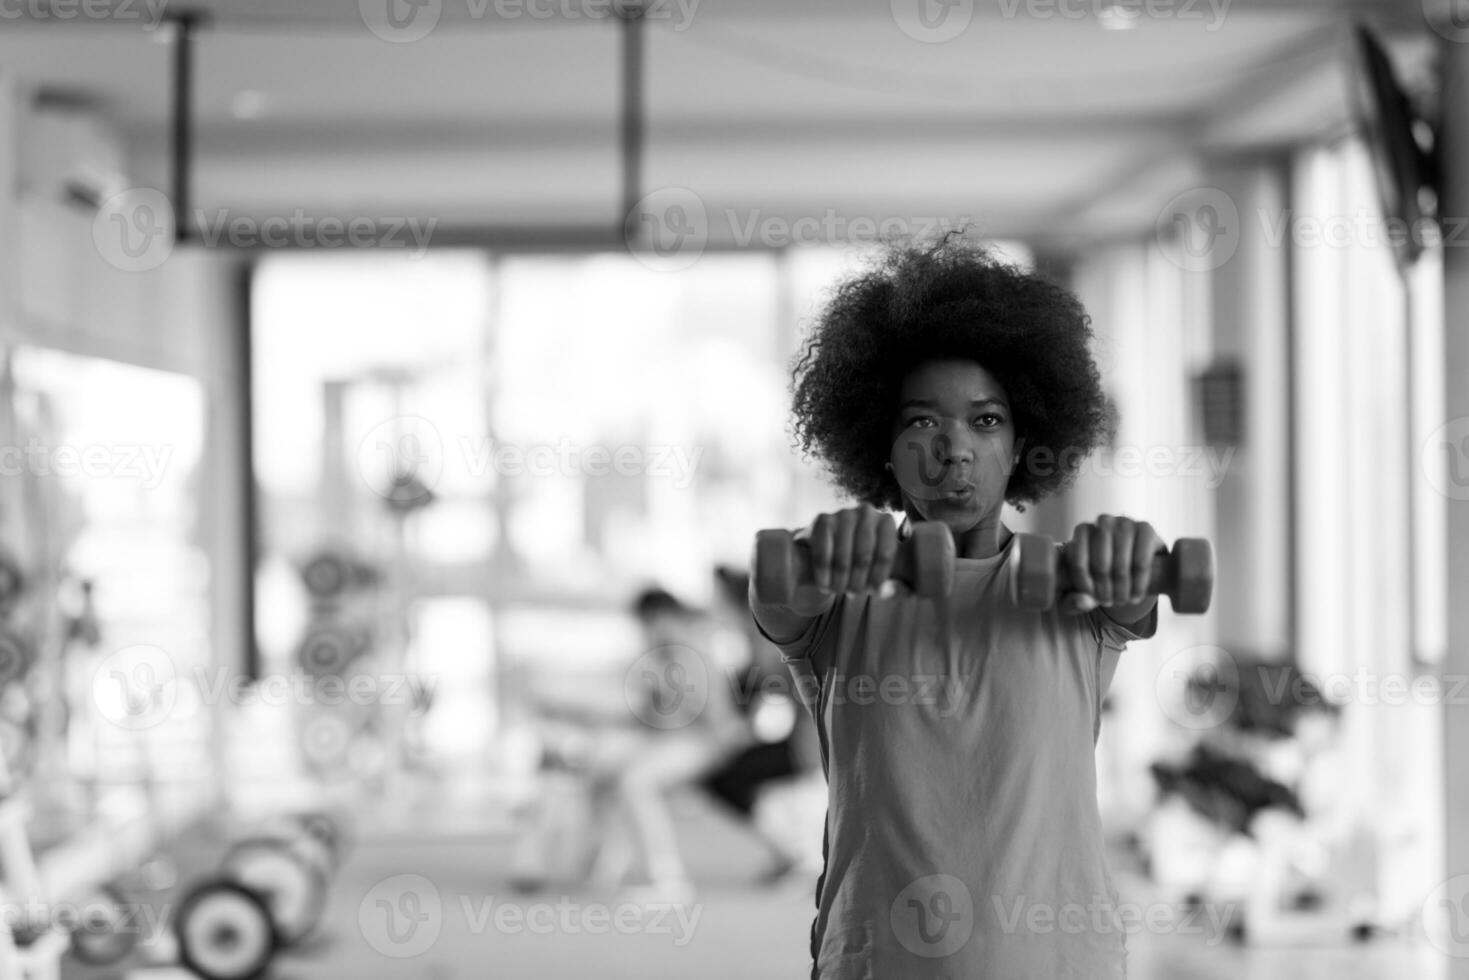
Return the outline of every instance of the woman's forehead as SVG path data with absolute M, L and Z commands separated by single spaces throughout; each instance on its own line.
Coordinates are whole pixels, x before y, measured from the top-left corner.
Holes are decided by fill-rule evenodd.
M 906 403 L 927 400 L 948 400 L 979 401 L 987 399 L 1006 401 L 1004 388 L 993 375 L 976 361 L 957 359 L 926 361 L 911 370 L 904 377 L 900 392 L 901 402 Z

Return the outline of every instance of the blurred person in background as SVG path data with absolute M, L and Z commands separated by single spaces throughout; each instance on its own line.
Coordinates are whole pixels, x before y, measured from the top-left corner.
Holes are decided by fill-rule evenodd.
M 687 605 L 662 588 L 652 587 L 638 595 L 631 608 L 642 629 L 645 649 L 629 682 L 630 709 L 647 725 L 647 736 L 625 761 L 616 779 L 616 795 L 628 819 L 643 867 L 634 870 L 635 889 L 663 901 L 691 901 L 695 890 L 679 849 L 668 801 L 669 791 L 696 785 L 752 744 L 752 731 L 737 706 L 728 674 L 737 664 L 719 662 L 728 655 L 728 647 L 716 652 L 714 623 L 708 615 Z
M 814 721 L 801 707 L 791 673 L 781 660 L 780 650 L 760 635 L 748 608 L 749 573 L 725 566 L 716 568 L 716 617 L 727 627 L 729 638 L 738 645 L 737 659 L 742 663 L 732 678 L 736 704 L 750 728 L 751 741 L 703 779 L 701 786 L 760 840 L 770 853 L 770 862 L 761 880 L 773 884 L 797 872 L 815 874 L 820 872 L 819 825 L 824 813 L 824 787 L 820 786 L 819 804 L 811 814 L 801 813 L 799 794 L 783 794 L 798 807 L 794 822 L 788 812 L 771 813 L 773 806 L 758 806 L 782 790 L 790 790 L 819 767 L 819 748 Z M 803 816 L 810 816 L 817 826 L 814 849 L 793 824 Z

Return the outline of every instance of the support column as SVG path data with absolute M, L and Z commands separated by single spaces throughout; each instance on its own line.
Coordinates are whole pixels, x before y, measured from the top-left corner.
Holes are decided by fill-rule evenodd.
M 1469 215 L 1469 109 L 1469 44 L 1444 41 L 1441 46 L 1443 79 L 1442 104 L 1445 108 L 1439 140 L 1442 151 L 1440 213 L 1449 216 Z M 1463 896 L 1465 887 L 1452 879 L 1469 873 L 1469 702 L 1447 697 L 1443 707 L 1445 815 L 1445 864 L 1442 877 L 1450 883 L 1449 900 Z M 1452 431 L 1469 425 L 1469 275 L 1469 248 L 1445 247 L 1443 258 L 1444 312 L 1443 361 L 1444 394 L 1443 419 Z M 1469 578 L 1469 501 L 1446 493 L 1442 504 L 1446 508 L 1445 563 L 1447 604 L 1445 657 L 1442 666 L 1445 678 L 1469 675 Z M 1462 437 L 1447 443 L 1449 477 L 1465 464 L 1466 441 Z M 1469 980 L 1469 956 L 1450 957 L 1449 980 Z M 1457 910 L 1461 930 L 1466 913 Z
M 1214 496 L 1218 534 L 1215 543 L 1218 575 L 1215 591 L 1219 644 L 1234 654 L 1280 658 L 1292 650 L 1290 433 L 1288 247 L 1269 239 L 1266 217 L 1283 214 L 1286 204 L 1284 167 L 1267 160 L 1213 168 L 1209 180 L 1237 205 L 1238 239 L 1233 255 L 1214 270 L 1210 293 L 1213 359 L 1238 366 L 1241 372 L 1240 444 L 1210 447 L 1211 478 L 1219 480 Z

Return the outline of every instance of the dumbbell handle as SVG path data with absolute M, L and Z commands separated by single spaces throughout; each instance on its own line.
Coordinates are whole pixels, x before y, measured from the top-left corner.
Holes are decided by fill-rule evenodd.
M 912 587 L 914 578 L 914 547 L 911 538 L 899 540 L 892 564 L 889 577 Z M 809 540 L 797 538 L 794 542 L 795 581 L 800 585 L 814 585 L 813 558 Z
M 1178 563 L 1174 555 L 1166 551 L 1161 551 L 1154 555 L 1151 562 L 1147 595 L 1171 595 L 1175 592 L 1178 581 Z M 1058 549 L 1057 562 L 1057 578 L 1060 592 L 1064 593 L 1074 591 L 1070 567 Z
M 1180 538 L 1171 550 L 1158 552 L 1151 558 L 1148 595 L 1168 595 L 1175 611 L 1182 613 L 1204 613 L 1210 604 L 1214 574 L 1212 546 L 1203 538 Z M 1021 535 L 1018 542 L 1019 552 L 1012 586 L 1016 603 L 1024 608 L 1047 609 L 1060 594 L 1075 591 L 1069 567 L 1060 548 L 1047 538 L 1033 535 Z
M 914 525 L 912 534 L 899 541 L 889 578 L 903 583 L 921 596 L 947 595 L 953 587 L 954 542 L 946 527 L 938 522 L 921 522 Z M 783 530 L 759 531 L 756 537 L 756 563 L 755 576 L 757 597 L 761 602 L 788 603 L 797 587 L 813 585 L 813 560 L 808 540 L 793 538 L 791 532 Z M 786 568 L 779 567 L 784 562 L 790 562 Z

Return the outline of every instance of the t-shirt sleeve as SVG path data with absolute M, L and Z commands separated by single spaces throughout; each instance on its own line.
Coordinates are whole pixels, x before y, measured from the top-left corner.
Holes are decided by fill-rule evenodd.
M 1087 618 L 1099 647 L 1100 665 L 1100 684 L 1098 692 L 1099 701 L 1109 688 L 1125 645 L 1130 641 L 1150 638 L 1155 634 L 1158 623 L 1158 603 L 1155 603 L 1149 614 L 1140 622 L 1125 626 L 1113 621 L 1100 606 L 1088 613 Z
M 830 608 L 807 622 L 800 634 L 787 640 L 771 636 L 757 619 L 755 623 L 760 633 L 780 650 L 783 662 L 788 666 L 795 685 L 798 699 L 816 719 L 819 713 L 818 707 L 821 670 L 821 665 L 813 662 L 813 655 L 837 619 L 844 597 L 839 595 Z
M 1140 621 L 1129 626 L 1125 626 L 1114 621 L 1105 611 L 1103 607 L 1098 607 L 1089 613 L 1097 640 L 1103 647 L 1110 647 L 1120 650 L 1129 641 L 1151 638 L 1155 634 L 1158 623 L 1158 604 L 1156 601 L 1148 615 Z
M 782 660 L 787 663 L 797 660 L 805 660 L 809 658 L 834 620 L 843 598 L 839 595 L 836 601 L 826 611 L 807 621 L 805 627 L 797 636 L 785 639 L 772 636 L 756 618 L 754 623 L 761 634 L 781 651 Z

